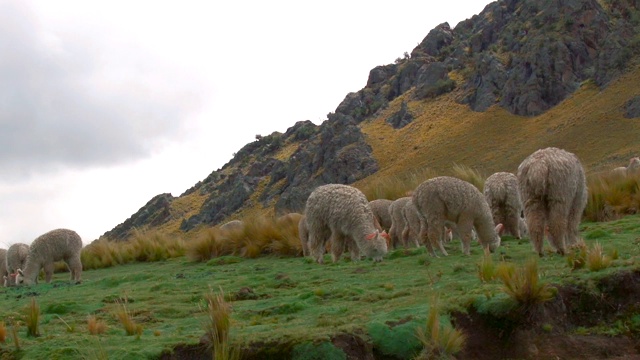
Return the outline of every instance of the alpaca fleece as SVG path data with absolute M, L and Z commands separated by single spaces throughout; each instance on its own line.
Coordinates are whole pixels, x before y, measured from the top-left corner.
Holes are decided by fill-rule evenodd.
M 494 224 L 504 224 L 505 232 L 510 234 L 519 239 L 524 235 L 521 231 L 521 219 L 520 215 L 523 210 L 522 202 L 520 196 L 517 176 L 508 172 L 497 172 L 488 177 L 485 182 L 484 189 L 484 196 L 491 209 Z
M 54 269 L 54 262 L 64 260 L 70 269 L 71 277 L 71 281 L 77 283 L 81 282 L 82 265 L 80 256 L 82 247 L 82 241 L 79 235 L 74 231 L 66 229 L 57 229 L 46 233 L 35 239 L 30 246 L 24 270 L 19 269 L 16 278 L 17 285 L 23 284 L 30 285 L 36 283 L 38 274 L 41 268 L 44 268 L 46 282 L 50 283 Z
M 576 244 L 578 240 L 578 227 L 582 214 L 587 202 L 587 191 L 585 173 L 582 165 L 576 155 L 559 148 L 550 147 L 535 151 L 520 164 L 517 174 L 520 192 L 524 207 L 524 212 L 531 240 L 535 251 L 541 256 L 543 255 L 543 241 L 546 227 L 548 227 L 549 241 L 559 254 L 564 255 L 567 247 Z
M 359 190 L 351 186 L 338 184 L 330 184 L 318 187 L 310 195 L 306 203 L 305 213 L 309 232 L 308 244 L 311 256 L 315 258 L 318 263 L 323 263 L 323 257 L 326 247 L 326 243 L 331 240 L 331 249 L 333 261 L 338 261 L 346 245 L 350 241 L 356 242 L 354 247 L 361 253 L 375 261 L 381 261 L 383 256 L 387 253 L 387 236 L 385 232 L 380 233 L 375 226 L 375 217 L 364 194 Z
M 496 232 L 491 214 L 491 211 L 482 193 L 474 186 L 468 182 L 453 177 L 441 176 L 427 180 L 419 185 L 413 193 L 413 201 L 421 218 L 427 225 L 426 234 L 421 235 L 421 239 L 426 239 L 440 246 L 445 236 L 445 222 L 455 223 L 462 240 L 462 252 L 469 256 L 472 230 L 475 226 L 480 244 L 493 252 L 500 244 L 500 238 Z M 499 224 L 496 228 L 501 229 L 503 224 Z

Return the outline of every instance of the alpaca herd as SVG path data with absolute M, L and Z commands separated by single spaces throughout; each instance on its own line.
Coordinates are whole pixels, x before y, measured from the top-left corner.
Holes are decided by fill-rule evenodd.
M 578 242 L 578 226 L 587 203 L 587 188 L 584 168 L 576 155 L 558 148 L 550 147 L 536 151 L 523 160 L 516 173 L 498 172 L 487 178 L 482 192 L 469 182 L 453 177 L 441 176 L 426 180 L 405 196 L 395 200 L 380 199 L 369 201 L 361 191 L 349 185 L 333 184 L 319 186 L 307 198 L 304 214 L 291 213 L 278 218 L 278 226 L 297 225 L 303 254 L 322 264 L 325 252 L 329 250 L 335 263 L 346 249 L 349 253 L 355 262 L 365 256 L 379 263 L 391 248 L 425 246 L 431 256 L 448 255 L 444 245 L 454 237 L 461 238 L 462 254 L 469 255 L 475 239 L 485 250 L 493 252 L 501 245 L 501 235 L 510 235 L 518 239 L 528 235 L 534 251 L 543 257 L 543 241 L 546 236 L 554 250 L 561 255 Z M 28 285 L 36 283 L 38 275 L 43 268 L 46 282 L 50 283 L 56 261 L 65 261 L 71 273 L 71 282 L 81 283 L 82 264 L 81 259 L 82 240 L 76 232 L 68 229 L 55 229 L 35 239 L 30 246 L 22 243 L 13 244 L 6 250 L 0 248 L 0 270 L 3 274 L 4 286 Z M 616 176 L 640 175 L 640 158 L 633 157 L 627 167 L 615 168 L 610 172 Z M 234 220 L 220 226 L 219 231 L 230 233 L 243 230 L 245 224 L 240 220 Z
M 54 269 L 54 263 L 58 261 L 64 261 L 70 269 L 72 283 L 81 283 L 82 266 L 81 259 L 82 240 L 79 235 L 74 231 L 66 229 L 57 229 L 48 232 L 35 239 L 30 246 L 22 243 L 17 243 L 10 246 L 8 250 L 0 249 L 0 269 L 3 273 L 4 286 L 29 285 L 37 283 L 37 278 L 40 270 L 44 268 L 46 284 L 51 282 Z
M 469 182 L 452 177 L 440 176 L 424 181 L 408 196 L 394 200 L 375 200 L 368 202 L 361 191 L 352 186 L 332 184 L 320 186 L 313 191 L 307 200 L 304 217 L 299 226 L 304 257 L 309 255 L 321 264 L 326 249 L 330 247 L 334 263 L 339 259 L 346 246 L 351 246 L 352 260 L 359 260 L 361 254 L 380 262 L 389 248 L 425 246 L 432 256 L 437 256 L 436 250 L 447 257 L 444 243 L 450 241 L 455 231 L 461 240 L 463 253 L 469 256 L 472 240 L 476 237 L 482 247 L 493 252 L 500 246 L 501 235 L 509 234 L 518 239 L 529 234 L 534 250 L 543 257 L 543 240 L 546 235 L 555 251 L 562 255 L 578 241 L 578 226 L 587 201 L 587 186 L 583 167 L 576 155 L 558 148 L 550 147 L 533 152 L 518 167 L 517 174 L 498 172 L 488 177 L 482 192 Z M 640 159 L 634 157 L 625 171 L 625 175 L 640 168 Z M 379 226 L 389 230 L 389 234 L 380 231 Z

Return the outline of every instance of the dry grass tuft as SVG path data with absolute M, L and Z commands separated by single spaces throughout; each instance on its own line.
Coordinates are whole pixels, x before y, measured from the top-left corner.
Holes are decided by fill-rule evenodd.
M 610 267 L 612 263 L 618 256 L 617 250 L 613 250 L 610 255 L 605 254 L 605 252 L 602 246 L 599 242 L 595 242 L 590 248 L 586 244 L 582 243 L 574 247 L 573 251 L 568 254 L 567 261 L 572 270 L 582 269 L 586 266 L 590 271 L 598 271 Z
M 422 169 L 406 171 L 406 172 L 395 175 L 378 178 L 374 181 L 369 182 L 360 189 L 364 193 L 368 200 L 383 199 L 395 200 L 402 197 L 407 196 L 419 185 L 426 180 L 435 177 L 436 173 L 430 169 L 426 168 Z
M 240 353 L 237 348 L 233 347 L 229 341 L 229 333 L 231 322 L 231 316 L 232 308 L 230 304 L 225 301 L 224 294 L 221 289 L 220 292 L 216 293 L 211 292 L 205 295 L 206 308 L 205 310 L 207 316 L 205 326 L 206 336 L 213 348 L 213 358 L 223 360 L 240 359 Z
M 35 298 L 33 296 L 29 305 L 26 310 L 26 315 L 25 319 L 27 327 L 27 336 L 35 337 L 39 336 L 39 328 L 40 312 L 40 308 Z
M 81 261 L 85 270 L 111 267 L 116 265 L 128 263 L 133 261 L 133 257 L 130 253 L 123 251 L 125 244 L 117 242 L 110 241 L 105 238 L 102 238 L 82 248 Z
M 187 256 L 191 261 L 204 262 L 216 257 L 231 254 L 231 248 L 226 244 L 222 234 L 216 227 L 207 229 L 197 238 L 188 243 L 186 251 Z
M 478 274 L 481 281 L 486 283 L 492 281 L 496 276 L 496 266 L 493 261 L 492 257 L 487 248 L 480 263 L 478 265 Z
M 164 260 L 185 255 L 185 248 L 182 239 L 175 237 L 171 237 L 157 230 L 135 229 L 133 234 L 133 238 L 128 245 L 131 249 L 135 260 L 141 262 L 150 262 Z
M 587 252 L 586 264 L 590 271 L 598 271 L 609 267 L 613 260 L 610 256 L 605 254 L 603 249 L 600 243 L 596 242 Z
M 467 166 L 466 165 L 454 164 L 453 169 L 453 176 L 468 182 L 472 184 L 481 192 L 483 192 L 484 184 L 487 177 L 483 174 L 478 171 Z
M 105 322 L 96 318 L 96 317 L 92 315 L 87 318 L 87 322 L 88 330 L 91 335 L 95 335 L 104 334 L 106 331 L 107 327 Z
M 434 297 L 431 302 L 429 314 L 425 327 L 419 327 L 416 332 L 417 337 L 423 346 L 423 351 L 415 358 L 422 360 L 444 358 L 450 358 L 457 353 L 463 350 L 466 342 L 466 336 L 460 331 L 450 326 L 445 326 L 440 323 L 440 319 L 438 297 Z
M 587 205 L 585 211 L 585 219 L 591 221 L 608 221 L 617 219 L 627 214 L 635 212 L 640 208 L 640 175 L 626 176 L 621 176 L 612 172 L 608 171 L 589 176 L 587 180 L 589 192 Z
M 504 285 L 504 291 L 513 299 L 525 309 L 529 309 L 535 305 L 545 302 L 554 298 L 557 292 L 555 288 L 539 280 L 537 258 L 531 257 L 522 267 L 516 268 L 514 264 L 506 263 L 502 263 L 498 265 L 496 272 L 497 277 L 501 279 Z
M 3 321 L 1 322 L 0 323 L 0 343 L 6 343 L 7 331 L 6 325 L 4 321 Z
M 142 329 L 143 331 L 142 325 L 136 323 L 133 318 L 132 314 L 129 311 L 126 306 L 126 302 L 120 302 L 120 309 L 116 312 L 116 316 L 122 325 L 124 329 L 127 336 L 137 335 L 139 338 L 142 334 Z

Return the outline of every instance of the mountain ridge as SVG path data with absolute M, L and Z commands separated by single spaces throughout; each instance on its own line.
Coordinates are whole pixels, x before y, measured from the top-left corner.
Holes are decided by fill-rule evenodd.
M 500 170 L 513 171 L 525 156 L 541 147 L 560 146 L 577 153 L 590 171 L 597 171 L 624 164 L 630 156 L 640 154 L 640 143 L 631 135 L 640 133 L 639 114 L 624 115 L 640 94 L 637 54 L 640 50 L 640 1 L 550 0 L 507 0 L 490 3 L 480 14 L 461 22 L 452 30 L 446 22 L 433 29 L 411 53 L 392 64 L 374 67 L 364 89 L 348 94 L 321 126 L 301 120 L 284 132 L 261 136 L 238 151 L 229 162 L 177 197 L 167 194 L 157 195 L 128 219 L 103 235 L 107 239 L 120 241 L 128 239 L 135 228 L 148 227 L 190 238 L 202 229 L 255 212 L 271 215 L 302 210 L 307 196 L 315 187 L 327 183 L 342 183 L 363 186 L 384 176 L 393 176 L 426 167 L 445 174 L 455 162 L 490 172 Z

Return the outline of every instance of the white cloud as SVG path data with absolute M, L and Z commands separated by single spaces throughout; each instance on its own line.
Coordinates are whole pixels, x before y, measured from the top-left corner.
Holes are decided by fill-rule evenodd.
M 67 226 L 79 232 L 86 244 L 125 220 L 155 195 L 168 191 L 177 196 L 229 160 L 233 154 L 257 135 L 286 130 L 297 121 L 308 119 L 318 124 L 351 92 L 363 88 L 371 68 L 390 63 L 419 44 L 431 29 L 446 20 L 452 25 L 481 11 L 486 3 L 468 0 L 446 2 L 384 1 L 330 1 L 311 3 L 295 1 L 186 1 L 178 2 L 126 1 L 0 0 L 0 79 L 0 204 L 0 236 L 5 243 L 28 242 L 50 229 Z

